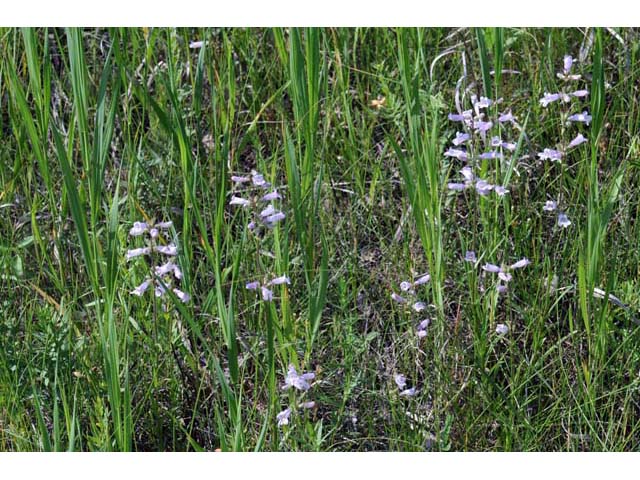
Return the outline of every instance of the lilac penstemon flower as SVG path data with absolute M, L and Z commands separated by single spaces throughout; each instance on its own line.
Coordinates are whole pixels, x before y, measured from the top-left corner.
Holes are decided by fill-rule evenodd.
M 465 123 L 471 120 L 473 114 L 472 110 L 466 110 L 468 111 L 464 111 L 462 114 L 450 113 L 448 115 L 448 119 L 451 121 L 461 122 L 465 122 Z
M 587 142 L 587 140 L 583 135 L 579 133 L 569 144 L 567 148 L 573 148 L 578 146 L 582 144 L 583 143 Z
M 286 390 L 292 387 L 296 389 L 301 391 L 305 391 L 309 390 L 311 386 L 309 382 L 315 378 L 315 373 L 311 372 L 304 373 L 298 374 L 294 366 L 289 364 L 287 375 L 285 378 L 285 382 L 282 388 Z
M 129 230 L 129 235 L 134 236 L 139 236 L 148 231 L 149 226 L 147 223 L 141 222 L 134 222 L 133 227 Z
M 572 223 L 568 218 L 566 214 L 564 213 L 559 213 L 558 216 L 557 223 L 559 227 L 565 228 L 569 227 Z
M 510 110 L 500 115 L 498 119 L 499 123 L 504 123 L 508 122 L 515 123 L 516 120 L 511 111 Z
M 394 377 L 394 381 L 399 389 L 403 389 L 406 385 L 406 379 L 405 375 L 401 374 L 395 374 Z
M 290 424 L 289 423 L 290 416 L 292 411 L 291 408 L 287 408 L 276 415 L 277 423 L 279 427 L 286 425 Z
M 557 207 L 557 202 L 553 200 L 547 200 L 544 205 L 543 208 L 544 211 L 554 211 Z
M 508 333 L 509 329 L 507 325 L 505 324 L 497 324 L 495 330 L 498 335 L 505 335 Z
M 450 148 L 443 154 L 446 156 L 456 158 L 459 160 L 465 161 L 468 160 L 468 156 L 466 151 L 461 149 L 458 149 Z
M 475 121 L 474 124 L 474 128 L 476 131 L 481 133 L 485 133 L 493 127 L 493 122 L 489 121 Z
M 542 160 L 561 161 L 563 154 L 563 153 L 557 150 L 551 149 L 546 147 L 543 151 L 538 153 L 538 157 Z
M 232 196 L 231 201 L 230 199 L 229 205 L 238 205 L 244 207 L 245 207 L 249 206 L 251 202 L 248 200 L 240 197 L 234 196 Z
M 275 190 L 267 194 L 262 197 L 262 201 L 271 201 L 282 198 L 281 194 L 276 191 L 278 190 Z
M 407 303 L 407 300 L 403 297 L 399 295 L 394 292 L 394 293 L 391 294 L 391 299 L 398 303 L 403 304 Z
M 500 185 L 496 185 L 494 188 L 495 193 L 500 197 L 502 197 L 506 195 L 510 191 L 505 187 Z
M 465 254 L 464 261 L 472 263 L 474 263 L 478 260 L 477 259 L 475 251 L 466 251 Z
M 416 395 L 418 391 L 416 388 L 417 387 L 411 387 L 400 392 L 400 396 L 412 397 Z
M 544 98 L 540 99 L 540 104 L 545 108 L 551 103 L 556 101 L 560 99 L 562 94 L 558 93 L 553 93 L 553 94 L 545 92 L 543 97 Z
M 430 281 L 431 277 L 429 274 L 426 274 L 421 276 L 413 282 L 413 285 L 416 286 L 422 285 L 427 283 Z
M 230 177 L 232 182 L 240 184 L 250 182 L 251 180 L 251 178 L 250 177 L 242 176 L 234 176 L 236 175 Z
M 498 151 L 493 151 L 485 152 L 479 155 L 480 160 L 481 159 L 493 159 L 502 158 L 502 154 Z
M 417 332 L 416 333 L 419 338 L 423 338 L 427 336 L 427 329 L 430 323 L 430 319 L 426 319 L 422 321 L 421 321 L 417 328 Z
M 476 181 L 475 185 L 476 191 L 479 195 L 484 196 L 489 195 L 490 191 L 494 189 L 494 185 L 491 184 L 484 180 L 480 179 Z
M 569 116 L 567 120 L 570 122 L 581 122 L 586 124 L 587 126 L 591 122 L 592 118 L 586 111 L 581 112 L 583 113 L 576 114 Z
M 141 247 L 143 248 L 138 248 L 132 249 L 127 251 L 126 255 L 126 259 L 129 260 L 136 257 L 144 255 L 147 255 L 151 253 L 151 247 Z
M 567 81 L 579 80 L 582 76 L 578 74 L 570 74 L 572 68 L 574 59 L 571 55 L 565 55 L 563 58 L 563 73 L 557 73 L 557 78 Z
M 456 136 L 453 140 L 452 142 L 454 146 L 458 146 L 466 142 L 470 139 L 470 135 L 467 133 L 460 132 L 456 132 Z
M 138 296 L 142 296 L 151 285 L 151 281 L 150 279 L 146 279 L 137 287 L 132 291 L 131 290 L 130 294 Z

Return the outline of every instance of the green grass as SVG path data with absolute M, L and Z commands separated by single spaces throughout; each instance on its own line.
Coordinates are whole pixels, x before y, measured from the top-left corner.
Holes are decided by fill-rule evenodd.
M 554 450 L 637 450 L 640 443 L 640 337 L 632 316 L 640 310 L 639 114 L 636 87 L 640 77 L 638 31 L 620 30 L 624 45 L 605 30 L 486 28 L 460 29 L 83 29 L 0 29 L 0 451 L 159 451 Z M 493 132 L 518 145 L 510 161 L 482 160 L 475 173 L 510 190 L 504 197 L 449 191 L 446 183 L 459 181 L 463 162 L 444 155 L 460 125 L 448 120 L 459 96 L 467 109 L 470 93 L 504 100 L 488 109 L 490 116 L 511 108 L 522 128 L 498 125 Z M 134 221 L 174 221 L 168 236 L 178 247 L 177 263 L 184 274 L 179 286 L 193 298 L 185 305 L 175 296 L 129 295 L 149 273 L 148 261 L 125 261 L 126 250 L 145 245 L 128 233 Z M 261 235 L 247 230 L 251 210 L 228 205 L 231 195 L 248 195 L 251 190 L 231 183 L 231 175 L 247 175 L 254 169 L 280 189 L 286 220 Z M 541 107 L 539 98 L 564 86 L 556 76 L 566 53 L 576 57 L 592 33 L 593 43 L 575 66 L 590 97 Z M 428 272 L 432 280 L 415 291 L 428 308 L 419 314 L 390 300 L 400 283 Z M 496 275 L 481 271 L 485 262 L 508 266 L 526 256 L 533 263 L 513 273 L 507 294 L 498 295 Z M 569 142 L 579 131 L 589 139 L 556 163 L 539 161 L 537 152 Z M 292 284 L 274 287 L 275 301 L 265 302 L 244 284 L 287 274 Z M 282 389 L 289 364 L 299 372 L 316 373 L 308 392 Z M 554 198 L 573 224 L 563 230 L 542 206 Z M 561 119 L 586 109 L 593 117 L 591 125 L 568 125 Z M 419 393 L 402 397 L 393 376 L 402 372 Z M 593 295 L 594 287 L 620 298 L 630 311 Z M 431 320 L 426 338 L 417 337 L 415 328 L 424 317 Z M 291 406 L 290 424 L 279 427 L 275 415 Z M 478 266 L 462 261 L 466 250 L 477 252 Z M 506 336 L 495 333 L 497 323 L 510 327 Z M 193 40 L 206 40 L 201 50 L 188 47 Z

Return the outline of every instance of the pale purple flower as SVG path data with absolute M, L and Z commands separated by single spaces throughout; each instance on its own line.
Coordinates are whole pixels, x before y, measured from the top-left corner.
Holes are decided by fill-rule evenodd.
M 497 185 L 494 188 L 494 190 L 498 196 L 502 197 L 503 196 L 510 191 L 503 186 Z
M 431 278 L 432 277 L 428 274 L 424 274 L 426 275 L 421 276 L 416 280 L 414 281 L 413 285 L 416 286 L 425 284 L 429 282 Z
M 561 98 L 561 94 L 557 93 L 552 94 L 545 92 L 543 97 L 540 101 L 541 105 L 546 108 L 549 104 L 558 100 Z
M 502 145 L 502 141 L 500 137 L 499 136 L 495 136 L 491 138 L 491 143 L 490 143 L 492 147 L 498 147 Z
M 266 182 L 262 174 L 261 174 L 257 172 L 253 172 L 252 175 L 252 181 L 253 185 L 260 187 L 267 188 L 270 186 L 270 183 Z
M 565 55 L 563 58 L 563 72 L 566 76 L 570 73 L 573 63 L 573 57 L 570 55 Z
M 243 207 L 245 207 L 249 205 L 251 201 L 236 196 L 232 196 L 231 201 L 230 199 L 229 205 L 239 205 Z
M 506 335 L 509 331 L 509 327 L 505 324 L 497 324 L 495 330 L 498 335 Z
M 568 117 L 568 121 L 573 122 L 582 122 L 586 124 L 587 126 L 591 122 L 592 118 L 586 111 L 584 111 L 580 114 L 575 114 Z
M 466 151 L 459 149 L 449 148 L 444 154 L 445 156 L 452 157 L 456 158 L 460 160 L 466 161 L 468 158 Z
M 204 42 L 202 41 L 190 41 L 189 46 L 190 49 L 201 49 L 204 44 Z
M 571 95 L 579 98 L 587 96 L 589 93 L 589 91 L 585 89 L 581 90 L 578 90 L 571 93 L 569 94 Z
M 160 297 L 164 295 L 165 294 L 167 289 L 165 285 L 161 283 L 157 283 L 155 287 L 155 295 L 156 297 Z
M 272 301 L 273 299 L 273 292 L 268 288 L 264 286 L 261 287 L 261 291 L 262 299 L 265 301 Z
M 509 151 L 514 152 L 517 146 L 515 143 L 509 142 L 503 142 L 501 146 Z
M 232 182 L 237 183 L 245 183 L 250 181 L 251 180 L 249 177 L 243 176 L 231 176 L 231 178 Z
M 143 248 L 139 248 L 128 250 L 126 254 L 126 259 L 129 260 L 136 257 L 149 254 L 151 251 L 150 247 L 141 247 Z
M 134 236 L 139 236 L 146 232 L 148 228 L 148 224 L 143 222 L 134 222 L 133 227 L 129 230 L 129 235 Z
M 256 223 L 254 221 L 250 221 L 247 227 L 250 231 L 254 230 L 256 227 Z
M 406 385 L 406 379 L 405 375 L 401 374 L 395 374 L 394 376 L 394 380 L 399 389 L 403 389 Z
M 304 409 L 311 409 L 315 407 L 316 403 L 313 401 L 309 401 L 305 402 L 304 401 L 301 405 L 300 403 L 300 407 Z
M 154 249 L 156 252 L 171 256 L 173 256 L 177 255 L 177 246 L 173 244 L 168 244 L 170 245 L 162 246 L 155 246 Z
M 138 296 L 142 296 L 147 289 L 148 289 L 151 284 L 151 280 L 150 279 L 146 279 L 137 287 L 132 291 L 131 290 L 130 294 Z
M 467 110 L 460 114 L 450 113 L 447 118 L 451 121 L 464 122 L 471 119 L 472 117 L 472 112 L 471 110 Z
M 167 222 L 162 222 L 155 224 L 155 227 L 162 229 L 166 229 L 165 230 L 170 228 L 173 226 L 173 222 L 171 221 L 165 221 Z
M 417 389 L 415 387 L 411 387 L 411 388 L 401 391 L 399 395 L 402 396 L 411 397 L 413 396 L 417 393 Z
M 451 183 L 451 182 L 447 184 L 447 188 L 450 190 L 457 191 L 462 191 L 464 190 L 469 186 L 463 183 Z
M 505 285 L 500 284 L 498 285 L 497 285 L 496 289 L 499 294 L 503 294 L 507 292 L 508 291 L 508 287 Z
M 516 269 L 523 268 L 531 264 L 531 261 L 529 260 L 525 257 L 511 265 L 510 268 L 511 269 Z
M 430 323 L 430 319 L 425 319 L 418 325 L 417 332 L 417 337 L 422 338 L 426 337 L 427 333 L 427 329 Z
M 484 133 L 491 129 L 493 125 L 493 122 L 489 121 L 485 122 L 486 121 L 477 121 L 475 122 L 474 123 L 474 128 L 476 131 Z
M 177 297 L 184 303 L 187 303 L 190 299 L 191 298 L 189 294 L 180 290 L 176 288 L 171 289 Z
M 281 211 L 276 213 L 265 218 L 264 217 L 264 222 L 268 227 L 272 227 L 277 223 L 285 219 L 285 214 Z
M 276 417 L 277 421 L 277 425 L 280 427 L 289 424 L 289 420 L 291 413 L 291 408 L 288 408 L 278 413 Z
M 286 390 L 291 387 L 292 387 L 298 390 L 305 391 L 309 390 L 311 386 L 309 382 L 315 378 L 315 374 L 311 372 L 300 374 L 298 374 L 294 366 L 289 364 L 287 375 L 285 378 L 285 383 L 282 388 Z
M 557 207 L 557 202 L 552 200 L 547 200 L 543 208 L 544 211 L 554 211 Z
M 565 228 L 569 227 L 571 225 L 571 221 L 570 221 L 565 213 L 559 213 L 557 221 L 558 226 Z
M 394 292 L 394 293 L 391 294 L 391 297 L 395 302 L 403 304 L 407 302 L 407 300 L 403 297 L 399 295 Z
M 287 275 L 282 275 L 282 276 L 272 279 L 268 284 L 269 286 L 274 285 L 289 284 L 291 283 L 289 277 L 285 276 Z
M 418 301 L 419 302 L 415 302 L 412 306 L 413 310 L 419 313 L 420 312 L 426 309 L 427 306 L 426 305 L 424 302 Z
M 246 289 L 251 290 L 256 290 L 260 287 L 260 283 L 257 281 L 254 281 L 247 283 L 245 286 Z
M 460 171 L 460 172 L 467 181 L 472 181 L 475 177 L 470 166 L 464 166 Z
M 491 99 L 484 97 L 481 96 L 479 100 L 473 102 L 474 107 L 477 109 L 487 108 L 493 103 Z
M 154 267 L 155 275 L 158 276 L 163 276 L 170 272 L 173 272 L 176 267 L 176 265 L 172 262 L 170 261 L 162 265 Z
M 492 159 L 501 158 L 502 156 L 501 152 L 495 151 L 488 151 L 490 152 L 485 152 L 479 155 L 480 160 L 481 159 Z
M 501 123 L 510 122 L 514 123 L 515 122 L 515 118 L 512 113 L 511 111 L 508 111 L 499 116 L 499 117 L 498 121 Z
M 538 157 L 542 160 L 561 161 L 563 154 L 562 152 L 553 149 L 547 148 L 546 147 L 543 151 L 538 153 Z
M 474 263 L 478 260 L 477 259 L 475 251 L 466 251 L 464 259 L 466 262 L 470 262 Z
M 510 273 L 502 271 L 498 271 L 498 276 L 502 281 L 507 282 L 511 281 L 512 277 L 512 276 Z
M 175 279 L 181 280 L 183 277 L 182 271 L 180 269 L 178 265 L 174 265 L 173 271 Z
M 262 197 L 262 200 L 265 201 L 272 201 L 277 199 L 281 199 L 282 197 L 275 189 L 274 191 L 267 194 Z
M 149 234 L 152 239 L 154 239 L 158 237 L 159 233 L 159 229 L 154 227 L 149 230 Z
M 493 264 L 487 263 L 481 268 L 484 270 L 491 273 L 498 273 L 502 271 L 502 269 L 498 266 Z
M 490 191 L 494 188 L 494 185 L 488 183 L 487 181 L 483 180 L 478 180 L 475 185 L 476 190 L 478 194 L 483 196 L 488 195 Z
M 410 290 L 411 288 L 411 283 L 406 281 L 404 281 L 400 283 L 400 287 L 401 291 L 405 292 Z
M 260 212 L 260 216 L 264 218 L 265 217 L 267 217 L 276 213 L 276 211 L 273 205 L 271 204 L 270 203 L 267 207 Z
M 451 142 L 455 145 L 453 146 L 458 146 L 464 143 L 470 139 L 470 135 L 467 133 L 458 132 L 457 131 L 455 139 Z
M 581 134 L 579 134 L 569 143 L 568 148 L 572 148 L 578 146 L 583 143 L 587 142 L 587 139 Z

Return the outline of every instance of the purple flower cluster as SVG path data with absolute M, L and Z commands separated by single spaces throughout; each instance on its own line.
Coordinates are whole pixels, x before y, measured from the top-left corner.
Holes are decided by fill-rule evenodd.
M 418 390 L 415 386 L 407 389 L 407 381 L 405 375 L 401 374 L 394 374 L 394 381 L 400 391 L 399 395 L 406 397 L 411 397 L 415 396 L 418 392 Z
M 465 166 L 460 172 L 466 181 L 459 183 L 451 182 L 447 184 L 448 190 L 458 191 L 462 191 L 473 187 L 480 196 L 487 196 L 492 190 L 500 197 L 501 197 L 510 192 L 506 187 L 499 185 L 494 185 L 481 178 L 477 178 L 473 172 L 471 166 Z
M 497 287 L 498 293 L 505 293 L 507 290 L 507 285 L 512 279 L 512 275 L 510 271 L 528 266 L 531 262 L 526 258 L 522 258 L 522 259 L 509 266 L 500 266 L 490 263 L 486 263 L 482 266 L 482 270 L 490 273 L 494 273 L 498 275 L 499 282 Z
M 557 77 L 563 81 L 565 86 L 560 92 L 551 94 L 546 92 L 540 102 L 545 109 L 550 103 L 560 100 L 568 104 L 575 98 L 579 99 L 588 96 L 589 91 L 585 89 L 575 90 L 569 87 L 570 82 L 581 80 L 581 75 L 571 73 L 574 62 L 573 56 L 565 55 L 563 59 L 563 67 L 562 72 L 558 72 Z M 559 150 L 545 148 L 537 154 L 540 160 L 549 160 L 553 162 L 561 162 L 562 158 L 571 150 L 588 141 L 580 132 L 566 146 L 562 146 Z M 569 125 L 573 123 L 583 123 L 587 125 L 591 122 L 592 118 L 585 110 L 581 113 L 569 114 L 564 114 Z M 570 226 L 571 222 L 565 212 L 559 211 L 557 218 L 557 225 L 562 228 L 566 228 Z M 553 200 L 548 200 L 543 207 L 543 211 L 550 212 L 557 210 L 557 202 Z
M 290 279 L 285 275 L 275 278 L 261 285 L 259 281 L 253 281 L 246 284 L 245 288 L 249 290 L 260 290 L 262 299 L 264 301 L 273 301 L 273 291 L 269 287 L 276 285 L 291 284 Z
M 392 291 L 391 295 L 391 299 L 395 302 L 402 305 L 410 306 L 413 311 L 417 313 L 423 312 L 427 307 L 426 303 L 418 300 L 414 287 L 423 285 L 429 282 L 431 278 L 429 274 L 426 274 L 419 277 L 415 280 L 411 282 L 407 281 L 402 281 L 400 284 L 401 295 Z M 429 324 L 429 319 L 425 319 L 418 325 L 416 333 L 419 338 L 424 338 L 427 333 L 426 329 Z
M 451 182 L 447 184 L 447 188 L 452 191 L 463 191 L 473 187 L 478 195 L 486 196 L 492 191 L 501 197 L 509 193 L 508 187 L 500 185 L 495 185 L 487 180 L 475 176 L 472 169 L 474 164 L 482 160 L 504 160 L 506 155 L 513 153 L 517 147 L 515 143 L 503 140 L 499 135 L 488 135 L 491 131 L 499 126 L 500 131 L 504 131 L 508 124 L 519 126 L 516 118 L 510 110 L 500 113 L 497 119 L 492 120 L 488 117 L 487 108 L 502 102 L 502 99 L 495 101 L 482 96 L 478 99 L 475 95 L 471 95 L 472 108 L 459 113 L 452 113 L 448 115 L 449 120 L 462 123 L 464 130 L 456 132 L 452 146 L 443 155 L 465 162 L 470 162 L 460 172 L 464 178 L 464 182 Z
M 154 287 L 155 297 L 163 297 L 169 288 L 184 304 L 190 300 L 190 295 L 171 285 L 175 281 L 181 281 L 183 274 L 179 267 L 171 257 L 177 256 L 177 246 L 173 243 L 162 245 L 158 243 L 163 237 L 163 233 L 172 227 L 172 221 L 157 223 L 135 222 L 129 232 L 130 236 L 137 237 L 144 236 L 148 246 L 128 250 L 126 254 L 127 260 L 142 256 L 152 256 L 156 259 L 161 259 L 156 254 L 171 258 L 163 260 L 151 268 L 151 274 L 129 294 L 142 296 L 150 287 Z
M 315 379 L 315 373 L 311 372 L 303 373 L 299 374 L 293 365 L 289 365 L 287 373 L 284 380 L 283 391 L 292 388 L 301 392 L 306 393 L 312 386 L 309 382 Z M 289 407 L 277 414 L 276 418 L 278 426 L 282 427 L 289 424 L 290 417 L 293 411 L 291 407 Z M 306 409 L 310 409 L 315 407 L 315 401 L 307 401 L 300 403 L 299 408 Z
M 265 180 L 263 175 L 253 170 L 249 176 L 232 176 L 231 181 L 237 186 L 247 184 L 258 190 L 252 193 L 249 198 L 245 198 L 250 191 L 247 189 L 241 197 L 233 193 L 228 205 L 239 206 L 243 208 L 252 207 L 252 213 L 254 218 L 248 223 L 247 227 L 253 231 L 262 226 L 266 227 L 270 229 L 286 218 L 285 214 L 274 206 L 274 201 L 282 199 L 282 195 L 278 192 L 277 188 L 271 188 L 271 184 Z

